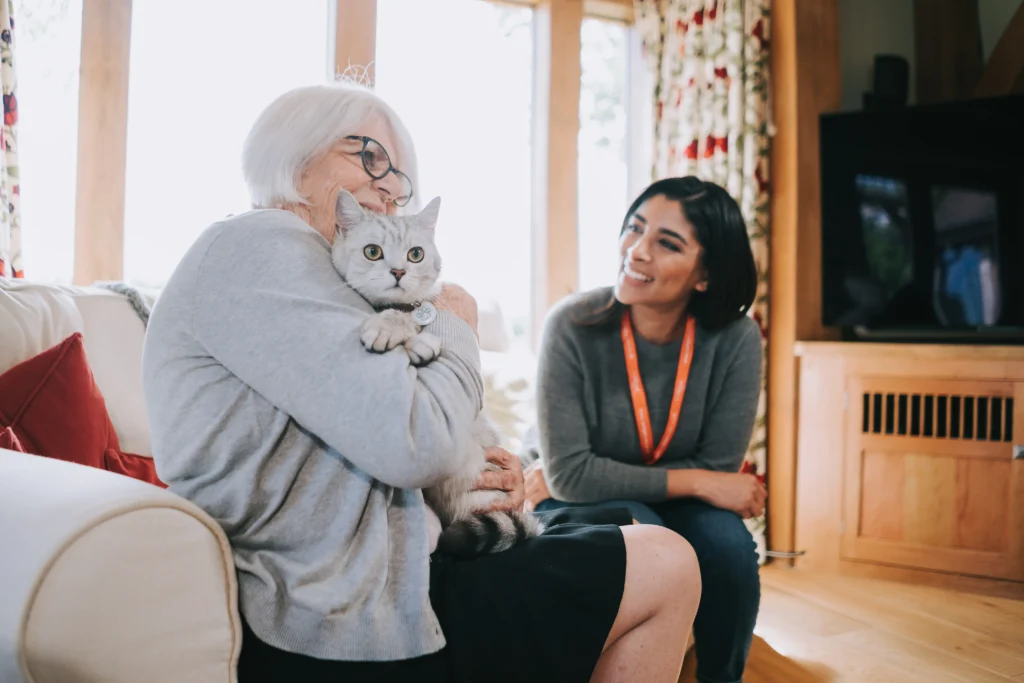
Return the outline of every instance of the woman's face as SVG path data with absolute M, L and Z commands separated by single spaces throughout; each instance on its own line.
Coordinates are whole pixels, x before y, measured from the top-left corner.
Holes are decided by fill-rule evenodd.
M 338 193 L 343 189 L 351 193 L 364 208 L 375 213 L 393 215 L 398 210 L 394 200 L 403 194 L 402 180 L 392 172 L 375 181 L 365 170 L 361 159 L 362 141 L 346 139 L 340 141 L 325 153 L 310 163 L 301 176 L 298 190 L 310 202 L 313 227 L 333 241 L 335 208 Z M 393 164 L 401 170 L 395 138 L 384 121 L 374 118 L 367 121 L 354 135 L 372 137 L 385 149 Z
M 625 305 L 678 306 L 688 301 L 693 291 L 707 291 L 706 275 L 701 264 L 702 246 L 698 243 L 693 226 L 686 220 L 680 202 L 661 196 L 654 196 L 642 203 L 630 218 L 619 242 L 621 262 L 615 292 L 616 298 Z

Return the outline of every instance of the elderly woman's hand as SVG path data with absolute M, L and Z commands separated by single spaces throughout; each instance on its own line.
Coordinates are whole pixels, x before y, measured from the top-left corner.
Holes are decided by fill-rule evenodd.
M 496 510 L 522 511 L 525 493 L 522 467 L 519 458 L 502 448 L 498 447 L 493 447 L 487 450 L 486 460 L 498 466 L 500 470 L 482 472 L 473 489 L 478 490 L 493 490 L 507 492 L 508 498 L 495 504 L 489 509 Z
M 478 325 L 478 310 L 476 300 L 463 288 L 452 283 L 444 283 L 441 293 L 433 302 L 436 308 L 440 310 L 448 310 L 458 317 L 462 319 L 476 332 Z

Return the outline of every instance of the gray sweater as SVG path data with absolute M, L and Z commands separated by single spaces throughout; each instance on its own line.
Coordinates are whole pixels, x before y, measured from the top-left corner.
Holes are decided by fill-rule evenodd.
M 599 328 L 577 325 L 574 321 L 610 297 L 611 289 L 605 288 L 568 297 L 549 314 L 542 337 L 538 373 L 538 427 L 539 449 L 551 495 L 560 501 L 585 503 L 609 500 L 664 501 L 667 495 L 667 468 L 695 468 L 731 472 L 739 470 L 752 435 L 760 391 L 762 371 L 761 337 L 757 324 L 747 316 L 713 333 L 697 325 L 694 354 L 677 430 L 662 460 L 652 466 L 643 463 L 630 393 L 618 322 Z M 641 374 L 647 398 L 655 444 L 660 442 L 668 417 L 682 340 L 663 345 L 653 344 L 635 335 Z
M 363 349 L 358 329 L 373 309 L 344 284 L 332 266 L 328 242 L 292 213 L 268 210 L 245 213 L 209 227 L 184 257 L 154 307 L 144 346 L 143 379 L 157 472 L 173 491 L 196 504 L 221 524 L 231 542 L 238 574 L 240 610 L 258 637 L 277 648 L 325 659 L 395 660 L 439 651 L 446 643 L 429 601 L 429 516 L 420 490 L 461 471 L 472 424 L 483 402 L 477 340 L 469 325 L 444 310 L 426 329 L 440 339 L 444 350 L 440 358 L 422 369 L 412 367 L 403 349 L 376 355 Z

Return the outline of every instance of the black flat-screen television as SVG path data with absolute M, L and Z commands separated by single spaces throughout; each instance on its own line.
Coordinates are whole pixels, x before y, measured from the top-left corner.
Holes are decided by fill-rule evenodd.
M 822 321 L 825 326 L 841 328 L 848 338 L 881 338 L 915 340 L 1024 342 L 1024 94 L 922 106 L 822 115 L 820 124 L 822 288 Z

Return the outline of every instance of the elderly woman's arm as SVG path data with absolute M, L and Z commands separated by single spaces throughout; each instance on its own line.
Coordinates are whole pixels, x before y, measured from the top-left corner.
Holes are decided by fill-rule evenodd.
M 385 354 L 370 353 L 360 343 L 360 326 L 367 316 L 366 303 L 346 286 L 332 266 L 325 240 L 284 211 L 252 230 L 225 229 L 211 241 L 198 271 L 193 308 L 194 336 L 217 362 L 363 471 L 383 483 L 402 488 L 424 488 L 450 476 L 461 469 L 472 422 L 481 408 L 483 391 L 476 338 L 469 325 L 445 310 L 425 329 L 442 340 L 442 356 L 423 368 L 415 368 L 401 347 Z

